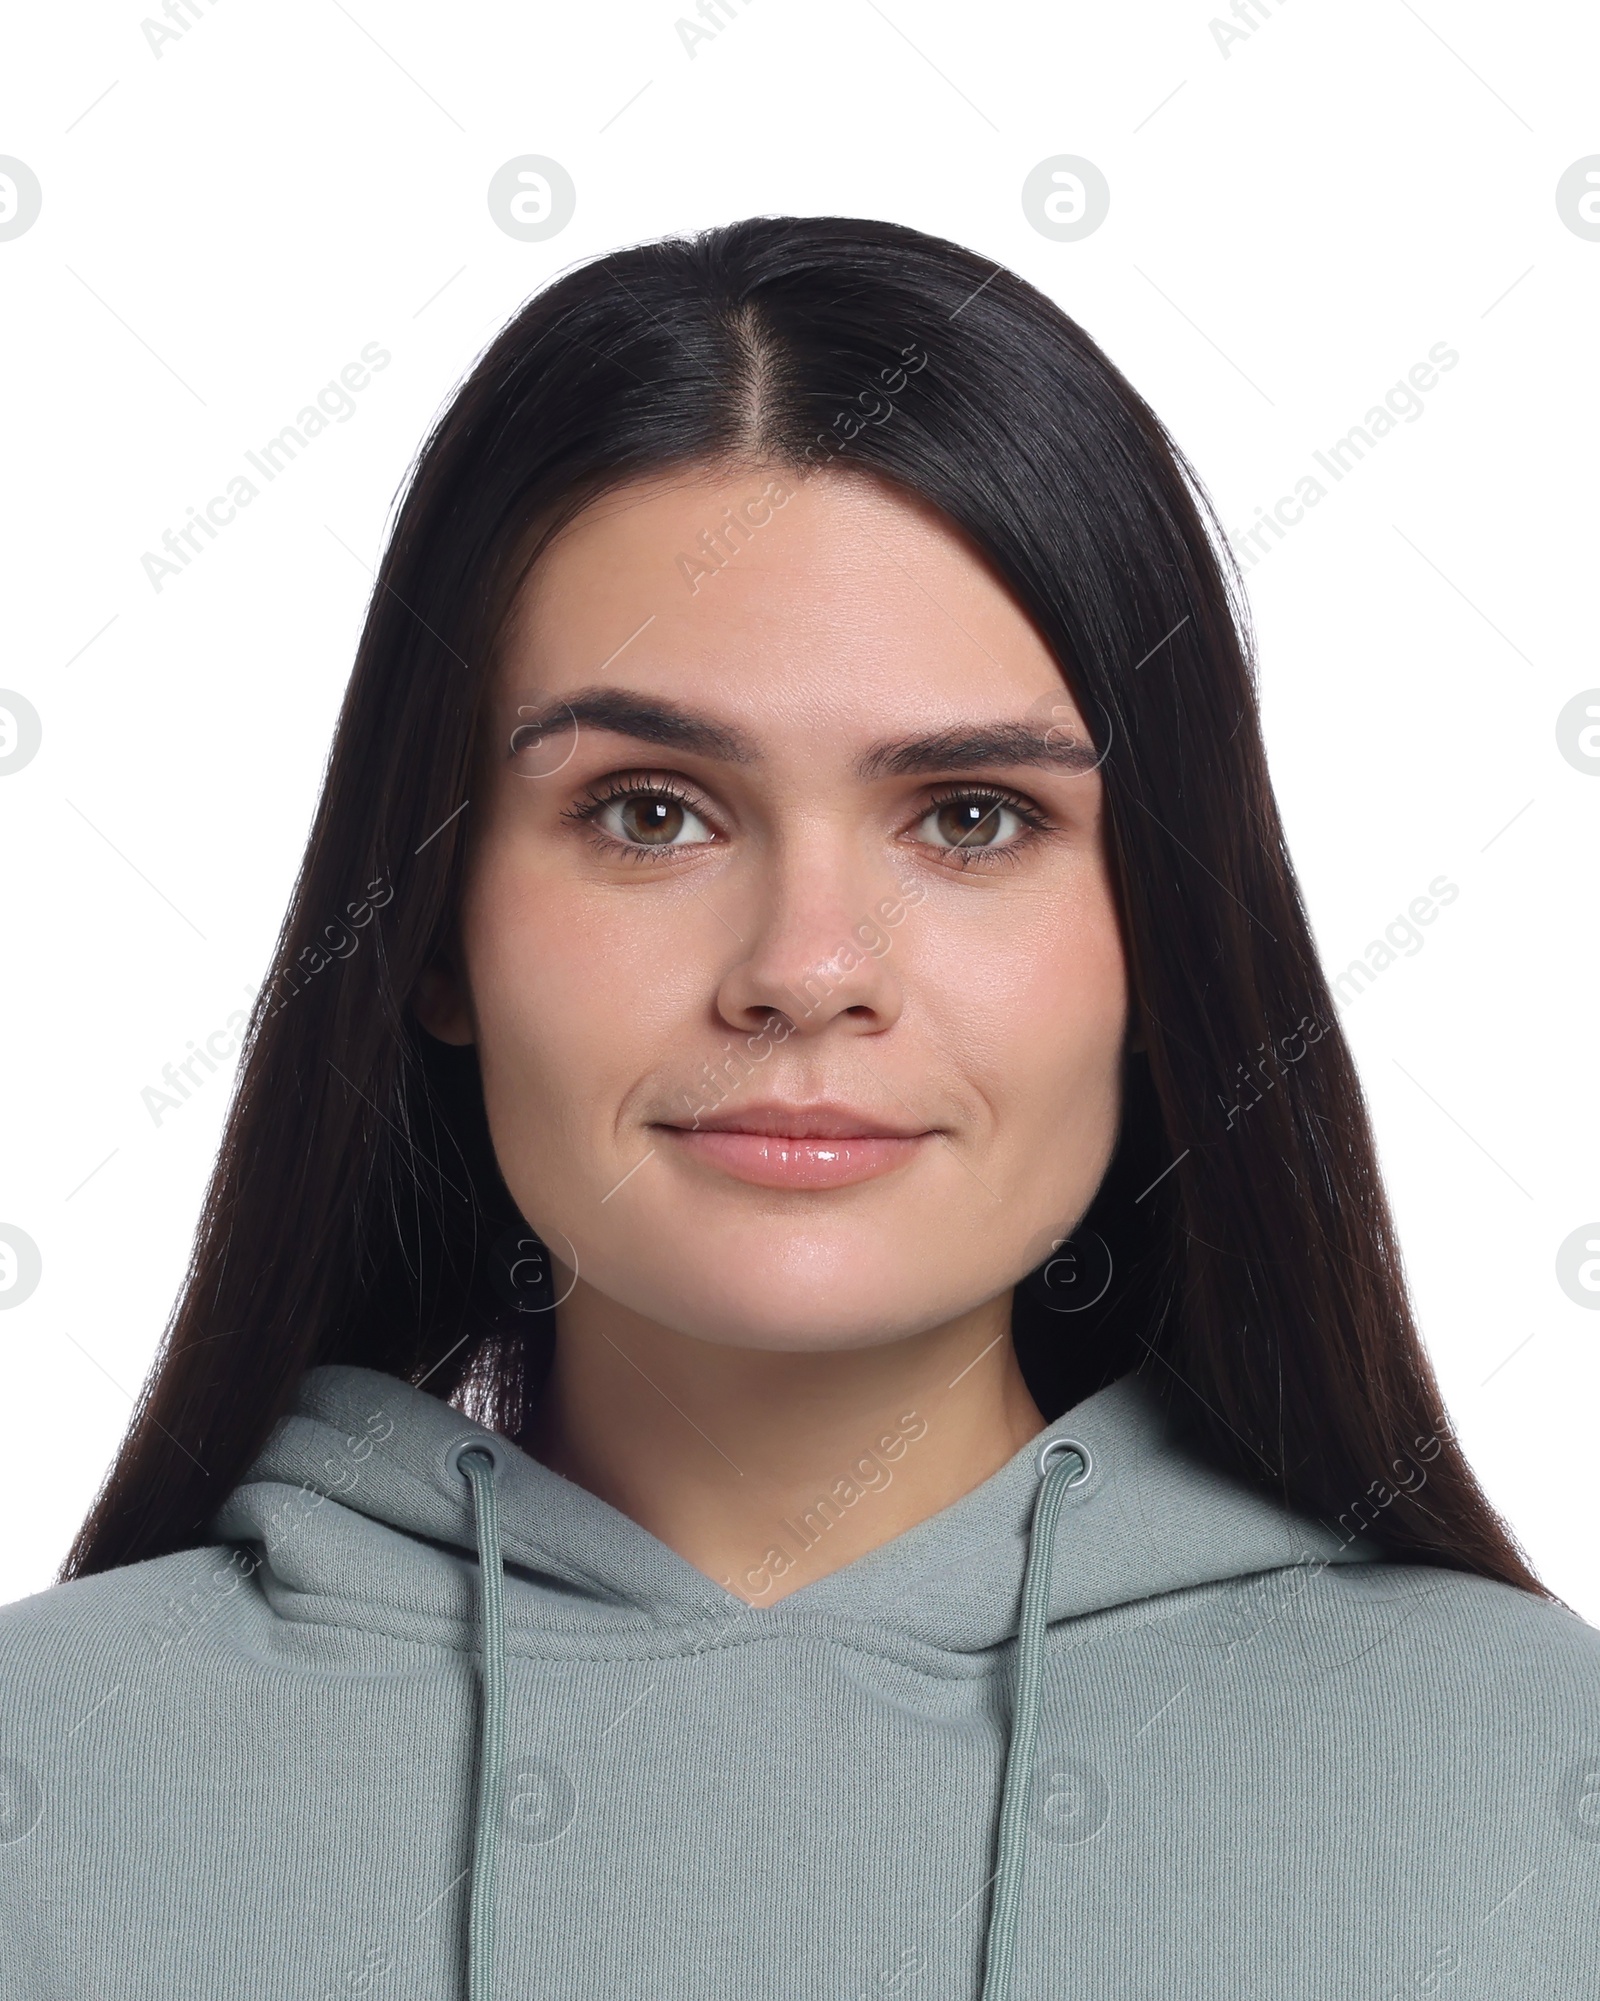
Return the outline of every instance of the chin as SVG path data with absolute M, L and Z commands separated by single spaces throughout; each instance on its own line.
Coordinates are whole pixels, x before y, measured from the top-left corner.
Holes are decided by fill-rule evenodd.
M 924 1225 L 898 1247 L 888 1248 L 884 1233 L 847 1233 L 842 1241 L 817 1232 L 739 1231 L 721 1245 L 690 1233 L 648 1257 L 606 1258 L 585 1266 L 590 1283 L 617 1303 L 673 1331 L 721 1346 L 780 1352 L 820 1352 L 885 1345 L 941 1325 L 988 1302 L 1014 1283 L 1015 1273 L 985 1257 L 957 1266 L 936 1259 Z

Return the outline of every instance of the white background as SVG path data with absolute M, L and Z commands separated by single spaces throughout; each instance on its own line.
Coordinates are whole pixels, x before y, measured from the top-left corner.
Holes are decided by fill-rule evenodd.
M 1239 535 L 1440 340 L 1460 363 L 1250 574 L 1272 764 L 1320 944 L 1337 972 L 1442 872 L 1460 897 L 1347 1008 L 1425 1332 L 1464 1444 L 1549 1585 L 1600 1624 L 1600 1506 L 1594 1485 L 1600 1322 L 1556 1285 L 1557 1245 L 1599 1216 L 1595 868 L 1600 779 L 1562 761 L 1555 718 L 1600 676 L 1592 633 L 1597 243 L 1563 226 L 1554 195 L 1562 171 L 1599 148 L 1600 18 L 1575 4 L 1532 11 L 1468 0 L 1261 3 L 1255 31 L 1219 48 L 1212 0 L 1087 7 L 726 0 L 733 19 L 689 55 L 673 0 L 552 7 L 220 0 L 154 53 L 136 2 L 15 10 L 0 93 L 0 152 L 26 161 L 44 188 L 38 223 L 0 248 L 5 426 L 1 679 L 42 713 L 43 749 L 0 787 L 6 954 L 0 1216 L 41 1245 L 43 1282 L 0 1321 L 0 1601 L 46 1586 L 113 1452 L 180 1281 L 229 1086 L 223 1073 L 155 1124 L 140 1093 L 244 1005 L 261 977 L 298 859 L 391 499 L 430 420 L 503 319 L 563 267 L 618 245 L 765 211 L 883 216 L 953 237 L 1022 272 L 1078 318 L 1165 418 Z M 394 357 L 330 430 L 158 594 L 140 562 L 371 341 Z M 495 169 L 528 152 L 560 160 L 578 187 L 575 219 L 550 242 L 518 243 L 494 225 L 484 197 Z M 1112 188 L 1108 221 L 1082 242 L 1051 242 L 1025 219 L 1019 193 L 1030 168 L 1063 152 L 1095 161 Z

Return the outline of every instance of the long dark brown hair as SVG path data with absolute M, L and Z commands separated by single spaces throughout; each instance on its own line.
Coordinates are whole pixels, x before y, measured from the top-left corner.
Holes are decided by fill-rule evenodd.
M 1127 1370 L 1144 1371 L 1211 1458 L 1347 1535 L 1369 1532 L 1392 1553 L 1542 1591 L 1459 1451 L 1415 1327 L 1361 1089 L 1315 951 L 1271 790 L 1258 723 L 1250 626 L 1238 575 L 1197 478 L 1161 423 L 1080 327 L 1025 281 L 958 245 L 884 222 L 780 216 L 623 250 L 574 269 L 525 305 L 473 369 L 417 457 L 375 585 L 313 828 L 268 983 L 253 1007 L 242 1067 L 182 1293 L 128 1433 L 61 1573 L 77 1577 L 195 1545 L 314 1364 L 360 1363 L 422 1384 L 514 1438 L 522 1435 L 550 1357 L 553 1320 L 528 1228 L 504 1188 L 487 1134 L 475 1053 L 437 1044 L 412 1018 L 412 990 L 452 932 L 484 693 L 507 608 L 544 539 L 598 495 L 642 475 L 700 465 L 870 471 L 933 503 L 974 539 L 1049 641 L 1101 752 L 1113 861 L 1145 1051 L 1129 1057 L 1119 1149 L 1072 1249 L 1017 1290 L 1012 1326 L 1027 1383 L 1048 1419 Z

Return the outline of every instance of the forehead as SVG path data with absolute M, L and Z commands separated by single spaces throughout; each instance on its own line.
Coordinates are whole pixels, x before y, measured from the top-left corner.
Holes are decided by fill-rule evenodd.
M 517 597 L 502 648 L 501 688 L 557 695 L 611 681 L 716 712 L 755 731 L 826 729 L 862 738 L 933 728 L 1070 701 L 1054 658 L 1031 621 L 968 537 L 932 506 L 877 476 L 761 467 L 724 473 L 697 471 L 628 484 L 591 505 L 540 555 Z

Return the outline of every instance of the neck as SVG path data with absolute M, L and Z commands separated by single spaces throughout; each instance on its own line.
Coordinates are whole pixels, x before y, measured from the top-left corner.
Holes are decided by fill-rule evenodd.
M 559 1310 L 552 1372 L 523 1442 L 534 1457 L 608 1502 L 729 1591 L 753 1605 L 768 1605 L 893 1538 L 961 1498 L 1008 1461 L 1045 1424 L 1021 1376 L 1009 1333 L 1010 1293 L 932 1330 L 859 1349 L 793 1352 L 731 1348 L 676 1332 L 617 1306 L 580 1281 Z

